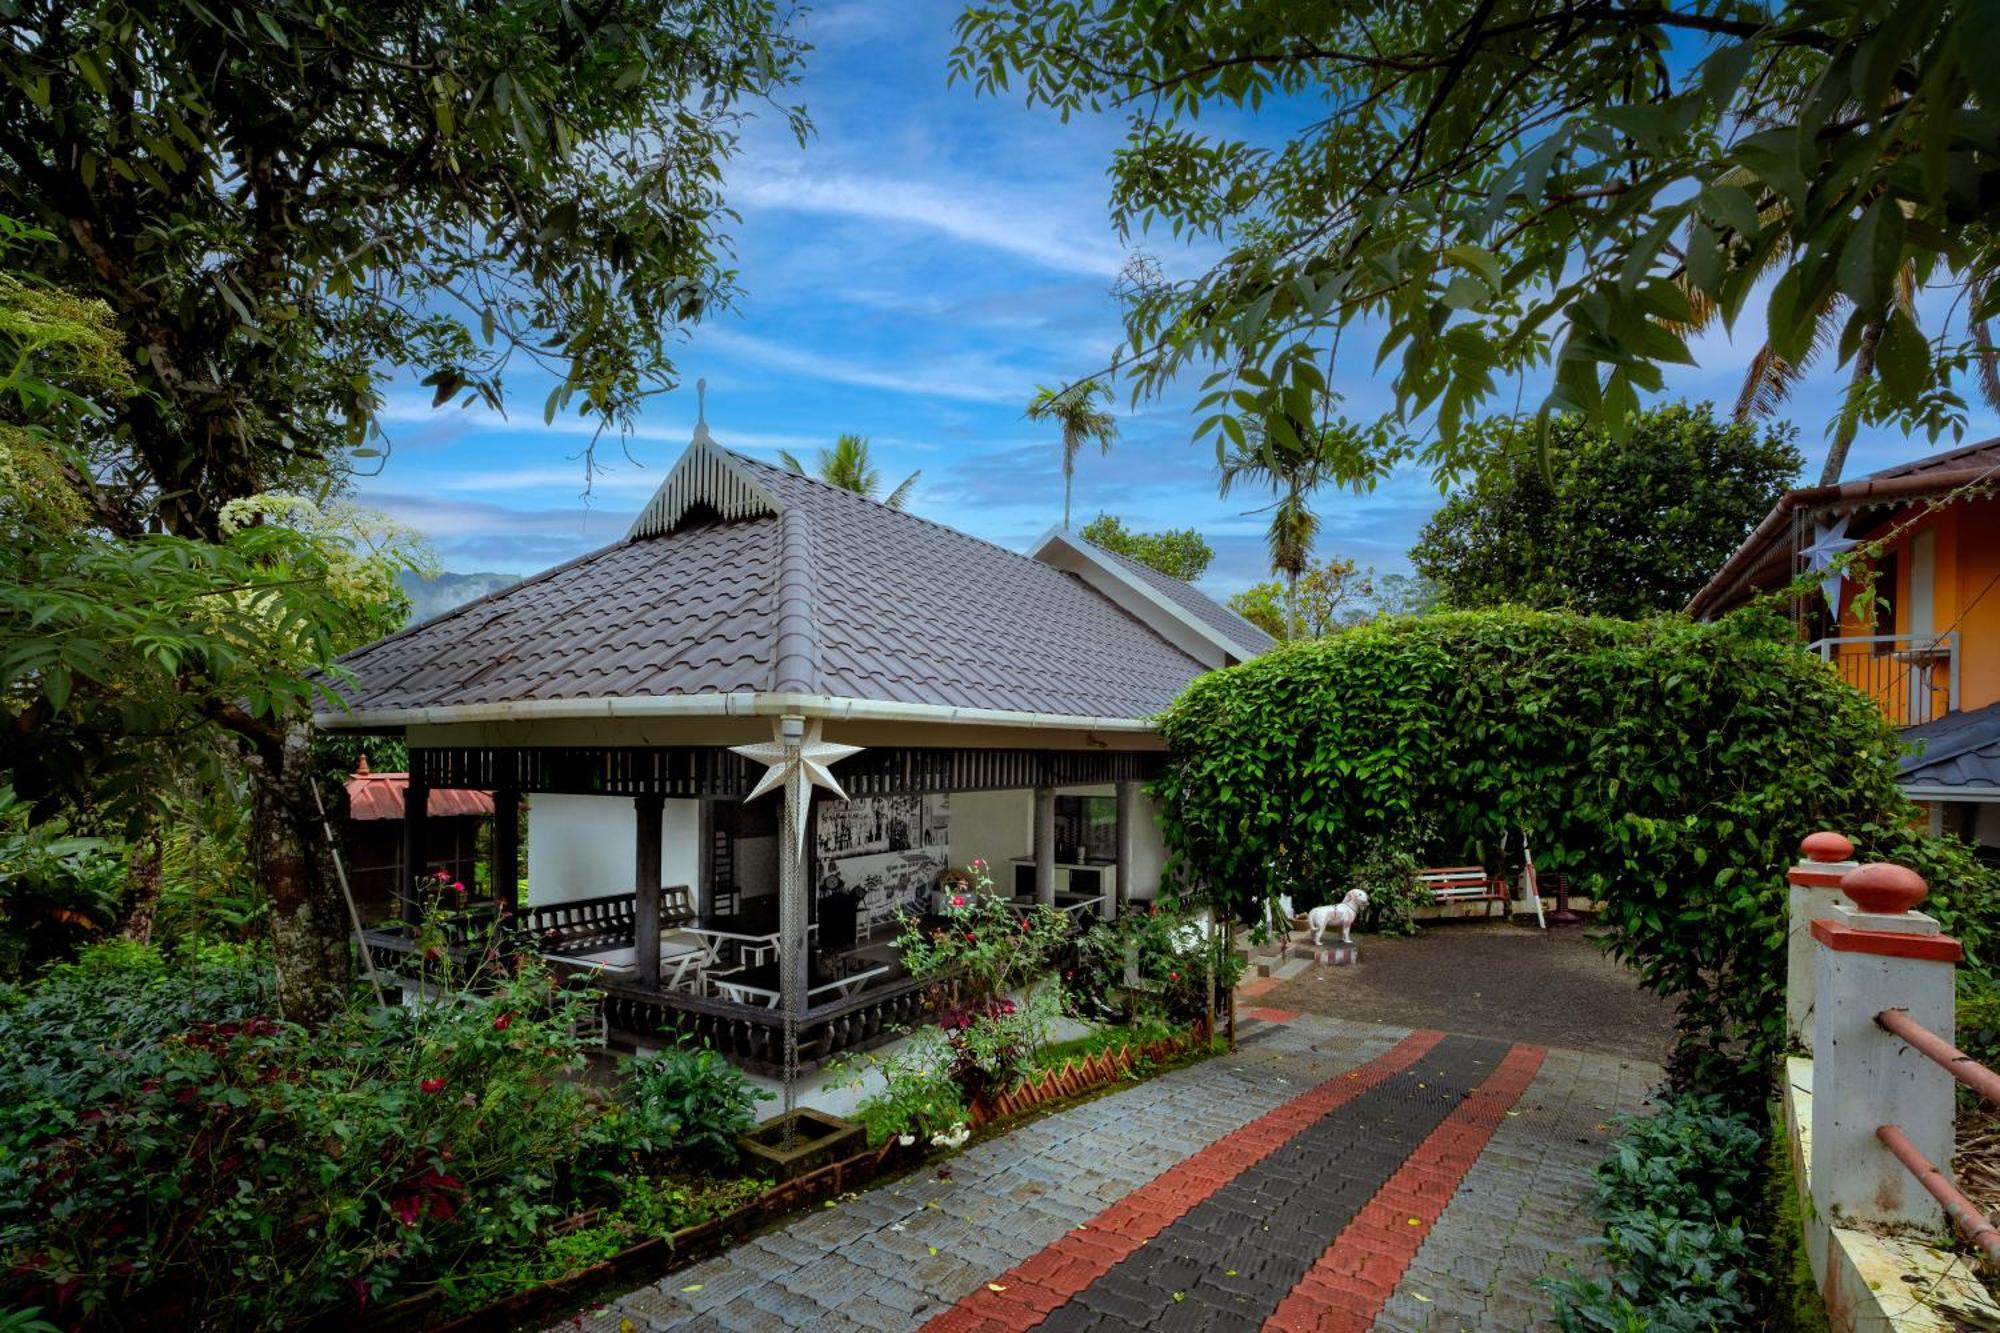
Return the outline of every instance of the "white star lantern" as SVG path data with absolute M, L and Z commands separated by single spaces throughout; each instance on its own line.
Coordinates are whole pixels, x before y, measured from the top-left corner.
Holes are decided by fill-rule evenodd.
M 745 800 L 753 799 L 782 787 L 800 817 L 795 822 L 796 854 L 803 859 L 807 821 L 803 817 L 811 786 L 827 790 L 840 800 L 848 797 L 830 771 L 830 765 L 859 752 L 864 747 L 823 741 L 821 734 L 822 727 L 818 719 L 804 723 L 800 739 L 789 743 L 785 737 L 786 723 L 797 719 L 775 719 L 772 741 L 730 747 L 731 751 L 768 767 Z
M 1819 586 L 1832 613 L 1838 617 L 1840 610 L 1839 600 L 1844 575 L 1835 566 L 1840 555 L 1860 544 L 1858 540 L 1846 536 L 1850 515 L 1843 514 L 1830 524 L 1816 522 L 1814 540 L 1801 551 L 1809 571 L 1824 573 Z

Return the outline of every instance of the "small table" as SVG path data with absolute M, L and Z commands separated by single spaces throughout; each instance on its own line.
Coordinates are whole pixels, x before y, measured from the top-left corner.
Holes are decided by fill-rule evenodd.
M 662 938 L 660 945 L 661 983 L 664 989 L 681 989 L 687 980 L 691 969 L 698 978 L 713 960 L 713 949 L 701 942 L 679 941 Z M 560 955 L 565 962 L 593 971 L 634 972 L 636 960 L 636 946 L 622 946 L 575 955 Z
M 782 1001 L 782 983 L 778 963 L 772 961 L 710 978 L 719 993 L 729 1000 L 752 1006 L 777 1009 Z M 865 983 L 890 971 L 887 963 L 845 976 L 838 976 L 818 965 L 809 966 L 806 999 L 809 1006 L 817 1000 L 832 996 L 844 999 L 856 994 Z
M 684 931 L 702 937 L 708 942 L 713 960 L 718 959 L 723 945 L 732 945 L 745 963 L 756 966 L 772 962 L 777 952 L 781 930 L 775 911 L 739 913 L 703 916 L 698 921 L 681 927 Z M 808 940 L 817 933 L 818 922 L 810 922 L 807 929 Z

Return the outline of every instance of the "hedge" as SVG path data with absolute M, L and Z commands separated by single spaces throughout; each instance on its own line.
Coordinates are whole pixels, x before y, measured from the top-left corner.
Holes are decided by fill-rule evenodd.
M 1930 909 L 1978 955 L 1997 883 L 1961 843 L 1922 836 L 1916 810 L 1895 786 L 1896 737 L 1871 702 L 1797 645 L 1789 625 L 1768 613 L 1743 613 L 1712 625 L 1671 617 L 1637 622 L 1509 609 L 1382 620 L 1323 639 L 1283 646 L 1240 666 L 1199 677 L 1160 719 L 1171 762 L 1152 790 L 1161 807 L 1172 871 L 1204 883 L 1249 920 L 1267 893 L 1303 884 L 1331 896 L 1361 857 L 1388 842 L 1435 861 L 1476 858 L 1526 829 L 1540 869 L 1561 872 L 1600 903 L 1609 947 L 1653 990 L 1678 1002 L 1677 1083 L 1746 1092 L 1770 1069 L 1782 1038 L 1786 898 L 1783 876 L 1804 834 L 1827 827 L 1848 834 L 1867 855 L 1906 862 L 1931 880 Z

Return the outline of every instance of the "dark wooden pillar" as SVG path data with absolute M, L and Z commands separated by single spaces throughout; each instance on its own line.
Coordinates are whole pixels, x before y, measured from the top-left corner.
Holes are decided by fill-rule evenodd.
M 1054 905 L 1056 891 L 1055 868 L 1055 793 L 1053 788 L 1036 788 L 1033 794 L 1033 852 L 1035 863 L 1035 899 L 1042 905 Z
M 402 827 L 400 896 L 404 922 L 414 924 L 421 920 L 422 898 L 417 882 L 427 871 L 428 841 L 428 789 L 414 770 L 414 755 L 405 789 Z
M 519 911 L 518 890 L 520 866 L 520 792 L 513 790 L 499 790 L 494 793 L 494 811 L 490 850 L 489 880 L 493 898 L 510 913 Z
M 662 876 L 662 825 L 664 809 L 663 796 L 643 795 L 633 798 L 638 833 L 636 837 L 635 974 L 640 986 L 657 988 L 660 980 L 660 892 Z
M 715 887 L 715 821 L 714 802 L 712 798 L 702 797 L 697 801 L 696 824 L 696 854 L 695 909 L 698 915 L 708 915 L 715 911 L 714 893 Z

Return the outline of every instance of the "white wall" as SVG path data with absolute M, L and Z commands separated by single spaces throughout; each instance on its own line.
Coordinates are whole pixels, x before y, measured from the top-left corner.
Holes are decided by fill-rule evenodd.
M 952 795 L 949 853 L 951 865 L 963 867 L 974 859 L 984 859 L 997 889 L 1005 895 L 1012 892 L 1010 859 L 1032 852 L 1033 793 L 1023 790 L 958 793 Z
M 632 798 L 541 794 L 528 797 L 528 904 L 535 906 L 633 891 L 636 886 L 636 815 Z M 691 800 L 665 800 L 662 822 L 662 884 L 693 886 L 697 870 L 698 802 Z

